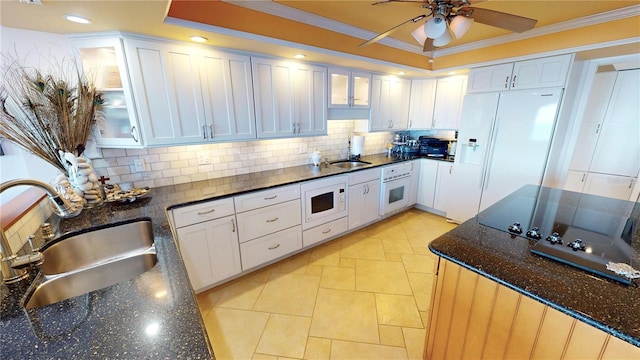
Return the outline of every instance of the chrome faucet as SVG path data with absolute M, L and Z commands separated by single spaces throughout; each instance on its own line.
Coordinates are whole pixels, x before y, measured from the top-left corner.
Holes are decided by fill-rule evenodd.
M 10 246 L 4 230 L 0 224 L 0 264 L 2 275 L 2 281 L 6 284 L 14 283 L 22 280 L 28 277 L 27 267 L 36 264 L 43 262 L 43 257 L 41 253 L 35 251 L 30 254 L 18 256 L 12 250 Z M 55 213 L 59 216 L 65 218 L 73 217 L 78 215 L 82 209 L 81 207 L 75 207 L 57 193 L 54 188 L 47 184 L 36 180 L 28 179 L 17 179 L 4 182 L 0 184 L 0 193 L 12 187 L 25 185 L 38 187 L 44 190 L 48 195 L 51 202 L 54 206 Z

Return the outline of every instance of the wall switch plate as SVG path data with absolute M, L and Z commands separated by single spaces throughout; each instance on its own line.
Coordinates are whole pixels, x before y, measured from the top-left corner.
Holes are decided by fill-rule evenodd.
M 148 165 L 145 161 L 144 159 L 135 159 L 133 162 L 134 168 L 136 172 L 140 172 L 149 171 L 149 169 Z
M 308 151 L 308 145 L 305 143 L 301 143 L 299 147 L 299 153 L 302 154 L 307 153 Z
M 210 154 L 207 152 L 199 152 L 197 155 L 197 161 L 198 165 L 206 165 L 211 163 L 211 161 Z

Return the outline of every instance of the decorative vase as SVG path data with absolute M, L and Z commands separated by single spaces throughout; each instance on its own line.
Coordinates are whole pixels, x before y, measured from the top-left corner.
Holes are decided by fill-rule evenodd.
M 77 167 L 69 166 L 69 179 L 77 194 L 86 200 L 85 208 L 90 208 L 102 205 L 104 201 L 104 197 L 102 191 L 98 178 L 90 163 L 83 157 L 76 157 Z
M 82 196 L 78 195 L 68 178 L 66 174 L 60 173 L 50 183 L 54 188 L 62 197 L 66 199 L 73 208 L 77 208 L 81 209 L 85 207 L 86 201 Z

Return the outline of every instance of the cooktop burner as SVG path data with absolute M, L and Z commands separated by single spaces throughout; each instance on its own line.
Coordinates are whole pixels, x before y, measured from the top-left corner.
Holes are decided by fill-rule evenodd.
M 637 258 L 634 259 L 634 246 L 639 247 L 639 230 L 634 231 L 634 223 L 639 222 L 640 204 L 632 202 L 550 188 L 527 185 L 482 212 L 478 216 L 479 224 L 537 241 L 532 247 L 531 252 L 628 284 L 632 283 L 630 278 L 607 269 L 607 263 L 622 263 L 638 269 L 640 265 Z

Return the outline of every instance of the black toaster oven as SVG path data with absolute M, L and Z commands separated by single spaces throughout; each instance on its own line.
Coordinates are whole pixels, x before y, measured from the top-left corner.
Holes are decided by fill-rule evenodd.
M 423 136 L 419 136 L 419 154 L 428 157 L 443 158 L 447 156 L 449 141 L 450 140 L 446 140 L 433 137 Z

